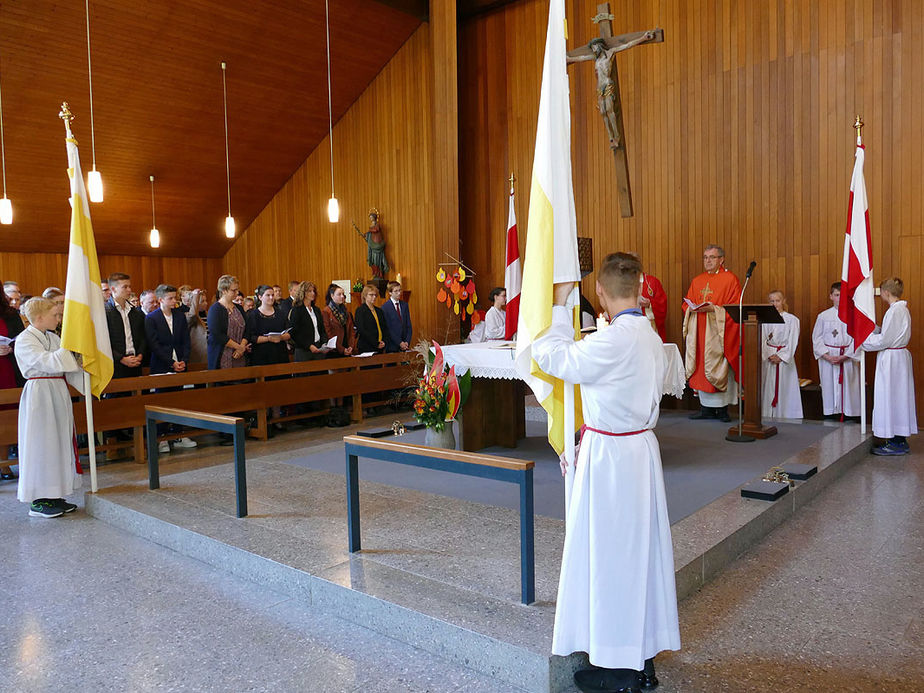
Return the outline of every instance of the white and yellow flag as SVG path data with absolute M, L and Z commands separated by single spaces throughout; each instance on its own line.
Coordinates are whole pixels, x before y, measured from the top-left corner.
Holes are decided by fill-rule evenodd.
M 65 304 L 61 343 L 63 347 L 83 356 L 83 369 L 89 374 L 92 394 L 98 398 L 111 380 L 113 372 L 113 362 L 102 294 L 100 284 L 100 275 L 94 235 L 89 213 L 88 197 L 80 166 L 79 156 L 76 139 L 69 136 L 66 140 L 72 206 L 68 265 L 65 293 Z
M 532 343 L 548 329 L 552 322 L 553 283 L 580 281 L 570 147 L 571 137 L 569 90 L 567 71 L 564 0 L 551 0 L 550 5 L 529 206 L 525 255 L 519 313 L 516 355 L 516 367 L 548 414 L 549 442 L 559 455 L 564 450 L 566 436 L 575 432 L 565 432 L 565 383 L 542 372 L 532 357 Z M 579 305 L 579 294 L 576 287 L 567 304 L 573 308 Z M 579 412 L 574 416 L 574 427 L 579 426 L 581 422 Z M 578 408 L 581 399 L 574 397 Z

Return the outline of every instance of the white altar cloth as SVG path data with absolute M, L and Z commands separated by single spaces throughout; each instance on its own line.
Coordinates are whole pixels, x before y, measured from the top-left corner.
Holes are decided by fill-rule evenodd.
M 441 346 L 446 364 L 456 367 L 456 373 L 460 375 L 471 370 L 472 377 L 514 380 L 521 379 L 515 367 L 515 343 L 511 342 L 496 341 L 490 342 L 450 345 Z M 662 390 L 663 394 L 682 399 L 686 381 L 683 363 L 677 344 L 665 342 L 664 347 L 668 363 Z

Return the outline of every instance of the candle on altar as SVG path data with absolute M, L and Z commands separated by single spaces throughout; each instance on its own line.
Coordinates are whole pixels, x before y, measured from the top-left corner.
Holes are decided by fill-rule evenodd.
M 604 313 L 600 313 L 596 320 L 596 328 L 598 331 L 608 327 L 609 324 L 604 315 Z
M 395 280 L 398 284 L 402 284 L 403 285 L 401 273 L 397 273 L 396 276 L 396 280 Z

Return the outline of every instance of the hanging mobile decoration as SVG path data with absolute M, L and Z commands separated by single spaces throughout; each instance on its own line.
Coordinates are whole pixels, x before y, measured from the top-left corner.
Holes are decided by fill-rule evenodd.
M 447 308 L 457 315 L 463 324 L 468 323 L 469 330 L 480 322 L 480 316 L 475 306 L 477 299 L 474 278 L 476 273 L 455 257 L 444 253 L 452 262 L 441 263 L 435 275 L 438 284 L 437 301 L 445 304 Z

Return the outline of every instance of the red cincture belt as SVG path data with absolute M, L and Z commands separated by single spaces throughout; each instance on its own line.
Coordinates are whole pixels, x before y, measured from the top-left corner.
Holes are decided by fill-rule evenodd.
M 647 428 L 628 432 L 613 432 L 597 429 L 583 424 L 580 430 L 580 438 L 583 439 L 585 432 L 590 431 L 608 436 L 617 437 L 621 437 L 638 435 L 651 430 Z
M 842 361 L 839 365 L 839 372 L 838 383 L 841 387 L 841 423 L 844 419 L 844 364 Z M 825 346 L 829 348 L 839 349 L 839 355 L 843 356 L 848 345 L 830 345 L 825 342 Z
M 30 378 L 26 378 L 28 380 L 53 379 L 66 380 L 65 376 L 61 375 L 62 376 L 38 376 Z
M 779 386 L 779 368 L 780 364 L 776 362 L 775 377 L 775 388 L 774 397 L 771 403 L 771 408 L 775 408 L 778 402 Z M 776 349 L 777 353 L 786 345 L 773 345 L 768 343 L 767 346 Z

